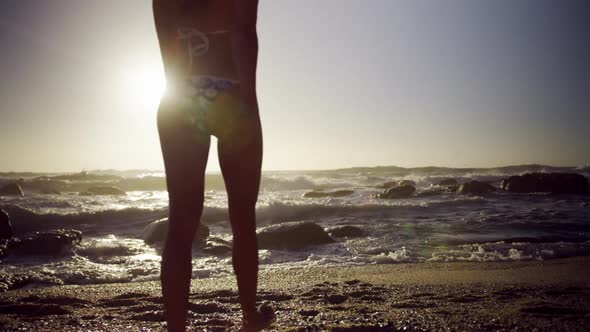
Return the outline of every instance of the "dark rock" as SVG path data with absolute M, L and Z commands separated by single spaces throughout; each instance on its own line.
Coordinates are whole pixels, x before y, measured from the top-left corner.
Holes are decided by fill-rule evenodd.
M 322 227 L 312 222 L 289 222 L 270 226 L 260 229 L 257 233 L 258 243 L 260 249 L 281 249 L 294 250 L 303 248 L 312 245 L 331 243 L 335 242 Z
M 399 183 L 398 181 L 389 181 L 375 187 L 378 188 L 387 189 L 389 188 L 396 187 L 400 184 Z
M 429 197 L 439 195 L 448 192 L 446 188 L 435 187 L 424 191 L 420 192 L 415 196 L 417 197 Z
M 544 192 L 566 194 L 581 194 L 588 193 L 589 189 L 588 180 L 585 176 L 575 173 L 528 173 L 521 176 L 512 176 L 502 181 L 502 189 L 512 192 L 519 193 Z
M 459 192 L 460 186 L 461 185 L 456 185 L 452 186 L 449 186 L 446 188 L 446 192 L 453 193 L 457 192 L 458 190 Z
M 30 275 L 17 274 L 17 275 L 11 274 L 13 275 L 6 274 L 4 273 L 0 273 L 0 292 L 2 292 L 16 289 L 21 288 L 30 283 L 31 277 Z
M 409 180 L 401 180 L 399 181 L 388 181 L 376 187 L 378 188 L 387 189 L 400 186 L 411 186 L 415 187 L 416 185 L 415 181 Z
M 116 187 L 112 186 L 100 186 L 96 187 L 91 187 L 86 191 L 94 195 L 126 195 L 126 192 Z
M 303 197 L 308 198 L 330 197 L 342 197 L 350 195 L 355 192 L 352 190 L 339 190 L 331 192 L 315 191 L 307 192 L 303 194 Z
M 58 255 L 78 244 L 82 241 L 82 234 L 80 231 L 69 229 L 60 229 L 46 232 L 37 232 L 18 238 L 13 239 L 9 245 L 11 253 L 23 255 Z
M 204 246 L 201 250 L 206 253 L 214 255 L 224 255 L 232 252 L 232 244 L 229 242 L 222 239 L 213 237 L 209 237 L 206 242 Z
M 67 182 L 59 180 L 54 180 L 49 177 L 38 177 L 26 181 L 22 184 L 23 188 L 34 192 L 38 192 L 42 194 L 58 194 L 63 191 L 67 190 L 69 185 Z
M 1 188 L 0 189 L 0 196 L 24 196 L 24 194 L 21 187 L 18 183 L 10 183 L 8 184 L 7 184 Z
M 7 240 L 0 240 L 0 259 L 5 257 L 8 256 L 9 253 L 8 242 Z
M 415 193 L 416 189 L 415 187 L 408 185 L 405 186 L 401 186 L 387 189 L 387 190 L 382 193 L 376 195 L 377 198 L 388 199 L 394 199 L 409 198 Z
M 79 196 L 94 196 L 94 194 L 90 192 L 86 191 L 85 192 L 81 192 L 80 191 Z
M 4 211 L 0 209 L 0 239 L 8 239 L 12 238 L 13 234 L 13 231 L 9 215 Z
M 329 227 L 325 229 L 329 234 L 330 236 L 335 237 L 360 237 L 364 235 L 364 234 L 363 230 L 357 227 L 353 226 L 345 225 L 347 226 L 337 226 Z
M 78 182 L 79 181 L 92 181 L 101 182 L 121 180 L 122 179 L 120 176 L 104 174 L 96 174 L 90 173 L 83 171 L 79 173 L 66 174 L 54 176 L 50 177 L 50 179 L 55 180 L 74 181 Z
M 458 191 L 463 194 L 484 194 L 496 191 L 496 188 L 490 184 L 483 182 L 475 180 L 465 183 L 460 186 Z
M 143 239 L 146 244 L 150 245 L 154 244 L 158 242 L 163 242 L 167 239 L 168 225 L 168 218 L 162 218 L 164 219 L 157 220 L 151 223 L 145 227 L 141 234 L 141 238 Z M 209 235 L 209 227 L 201 223 L 197 229 L 194 239 L 194 243 L 200 244 L 200 245 L 204 244 L 206 239 Z
M 399 181 L 398 185 L 401 186 L 411 186 L 415 187 L 416 186 L 416 182 L 411 180 L 402 180 L 400 181 Z
M 439 186 L 445 186 L 443 187 L 450 186 L 457 186 L 459 185 L 458 181 L 452 178 L 448 178 L 442 180 L 435 184 Z

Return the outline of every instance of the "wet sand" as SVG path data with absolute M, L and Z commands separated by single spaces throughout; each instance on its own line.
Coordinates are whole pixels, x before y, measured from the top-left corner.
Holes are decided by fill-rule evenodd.
M 260 279 L 260 301 L 269 303 L 276 309 L 277 321 L 269 330 L 290 331 L 406 331 L 410 330 L 497 331 L 529 330 L 550 331 L 590 331 L 590 258 L 579 258 L 544 261 L 488 263 L 432 263 L 381 265 L 329 268 L 323 267 L 283 270 L 279 269 L 263 272 Z M 159 283 L 155 282 L 79 286 L 64 286 L 14 291 L 2 293 L 0 299 L 0 331 L 26 331 L 164 331 Z M 239 326 L 240 316 L 234 277 L 193 280 L 191 292 L 190 318 L 191 330 L 235 331 Z

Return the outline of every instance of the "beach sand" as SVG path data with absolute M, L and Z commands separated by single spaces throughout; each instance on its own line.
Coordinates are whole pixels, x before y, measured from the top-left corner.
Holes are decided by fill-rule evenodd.
M 302 269 L 278 269 L 262 272 L 260 279 L 260 301 L 270 303 L 276 310 L 277 320 L 269 330 L 290 331 L 429 331 L 433 330 L 468 331 L 590 331 L 590 258 L 579 258 L 542 261 L 486 263 L 432 263 L 377 265 L 333 268 L 317 267 Z M 164 331 L 159 282 L 154 282 L 78 286 L 64 286 L 12 291 L 0 294 L 0 331 Z M 190 330 L 234 330 L 239 327 L 240 317 L 234 277 L 194 280 L 191 289 Z

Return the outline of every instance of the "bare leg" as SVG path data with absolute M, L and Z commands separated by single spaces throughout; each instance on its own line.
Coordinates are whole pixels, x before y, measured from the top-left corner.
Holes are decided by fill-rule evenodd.
M 233 252 L 232 261 L 237 280 L 240 302 L 244 316 L 256 312 L 256 301 L 258 270 L 258 247 L 256 235 L 256 222 L 255 207 L 258 197 L 261 172 L 262 154 L 262 137 L 260 121 L 257 113 L 251 113 L 240 117 L 232 131 L 218 136 L 218 151 L 220 164 L 228 194 L 228 203 L 229 215 L 233 233 Z
M 168 235 L 162 256 L 161 279 L 165 313 L 169 332 L 185 331 L 187 322 L 188 302 L 192 269 L 192 241 L 202 213 L 204 198 L 204 174 L 208 156 L 210 140 L 208 136 L 199 137 L 195 136 L 195 131 L 188 126 L 181 115 L 175 108 L 170 100 L 162 102 L 158 115 L 158 126 L 166 172 L 167 187 L 169 194 L 169 228 Z

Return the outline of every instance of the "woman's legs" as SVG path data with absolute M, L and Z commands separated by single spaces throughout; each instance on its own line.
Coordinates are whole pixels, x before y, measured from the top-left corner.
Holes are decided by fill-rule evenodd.
M 241 307 L 245 316 L 256 311 L 256 300 L 258 269 L 258 247 L 256 235 L 256 222 L 255 207 L 258 196 L 260 182 L 262 158 L 262 137 L 260 121 L 257 113 L 241 115 L 231 131 L 218 136 L 218 155 L 228 195 L 228 210 L 233 233 L 233 250 L 232 261 L 237 280 Z
M 199 223 L 203 208 L 204 196 L 204 174 L 207 162 L 210 140 L 208 136 L 197 137 L 195 131 L 189 126 L 181 113 L 171 100 L 163 100 L 158 113 L 158 127 L 166 173 L 166 178 L 169 197 L 169 230 L 162 256 L 161 279 L 165 313 L 169 331 L 185 331 L 187 318 L 188 304 L 192 271 L 192 242 Z

